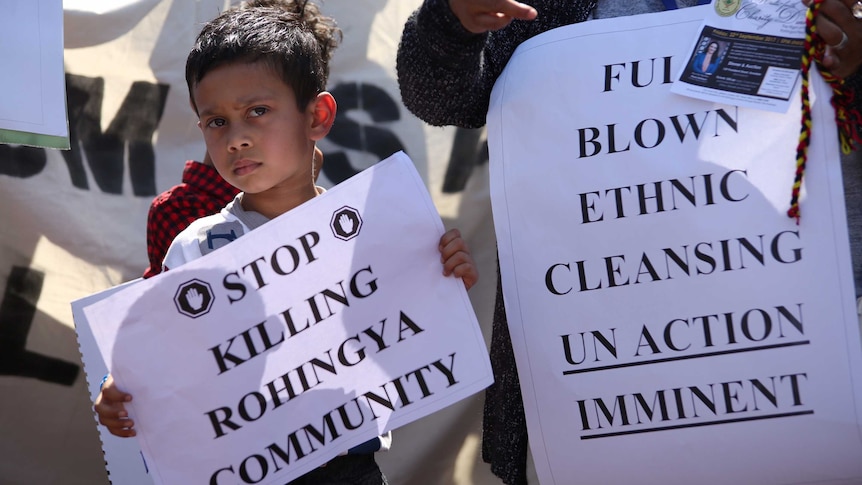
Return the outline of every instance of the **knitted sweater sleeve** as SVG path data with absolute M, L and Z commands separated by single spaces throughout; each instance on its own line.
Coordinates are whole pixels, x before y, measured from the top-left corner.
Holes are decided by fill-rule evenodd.
M 453 125 L 471 128 L 483 126 L 487 112 L 491 89 L 504 64 L 500 62 L 496 53 L 487 54 L 486 49 L 491 34 L 473 34 L 462 27 L 459 21 L 449 8 L 447 0 L 426 0 L 418 10 L 413 13 L 406 23 L 398 49 L 396 65 L 399 85 L 403 102 L 410 111 L 425 122 L 437 126 Z
M 531 21 L 513 21 L 505 28 L 485 34 L 473 34 L 465 29 L 449 7 L 448 0 L 425 0 L 419 9 L 411 15 L 404 28 L 397 55 L 396 67 L 403 104 L 415 115 L 427 123 L 437 126 L 453 125 L 468 128 L 478 128 L 485 124 L 491 94 L 494 84 L 518 45 L 533 36 L 550 29 L 586 20 L 595 5 L 595 0 L 527 0 L 538 12 L 538 17 Z

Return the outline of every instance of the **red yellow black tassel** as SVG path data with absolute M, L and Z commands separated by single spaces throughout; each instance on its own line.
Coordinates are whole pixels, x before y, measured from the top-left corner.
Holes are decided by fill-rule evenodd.
M 799 196 L 808 154 L 811 134 L 811 108 L 809 96 L 809 79 L 811 63 L 819 60 L 818 52 L 822 52 L 825 47 L 823 40 L 818 37 L 815 21 L 819 8 L 823 0 L 812 0 L 806 14 L 806 24 L 803 55 L 801 65 L 802 84 L 801 93 L 802 107 L 801 126 L 796 158 L 796 171 L 792 191 L 790 207 L 787 212 L 788 216 L 795 219 L 798 225 L 800 219 Z M 842 152 L 846 154 L 862 145 L 859 128 L 862 124 L 862 119 L 858 110 L 852 108 L 855 93 L 844 89 L 844 81 L 834 76 L 821 65 L 819 70 L 823 78 L 832 88 L 831 104 L 835 111 L 835 119 L 838 129 Z

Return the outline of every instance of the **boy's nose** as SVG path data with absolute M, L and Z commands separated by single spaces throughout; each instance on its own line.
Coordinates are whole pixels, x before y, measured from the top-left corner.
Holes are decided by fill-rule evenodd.
M 231 132 L 228 145 L 228 151 L 236 151 L 252 147 L 252 143 L 250 138 L 245 130 L 235 130 Z
M 243 149 L 251 147 L 250 143 L 246 142 L 242 142 L 240 143 L 232 144 L 229 146 L 229 150 L 232 151 L 237 151 Z

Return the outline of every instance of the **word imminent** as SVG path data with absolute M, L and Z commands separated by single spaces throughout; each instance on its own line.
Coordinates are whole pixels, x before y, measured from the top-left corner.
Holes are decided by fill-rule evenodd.
M 813 414 L 813 410 L 805 405 L 802 388 L 807 379 L 807 373 L 791 373 L 780 375 L 740 379 L 704 384 L 682 386 L 646 392 L 635 392 L 609 397 L 596 397 L 576 401 L 583 431 L 587 432 L 579 438 L 585 440 L 709 425 L 724 425 L 755 420 L 783 418 Z

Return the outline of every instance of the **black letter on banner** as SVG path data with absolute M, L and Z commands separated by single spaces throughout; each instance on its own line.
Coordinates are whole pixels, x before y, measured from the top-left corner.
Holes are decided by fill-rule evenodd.
M 79 371 L 79 366 L 73 363 L 27 351 L 26 346 L 28 336 L 36 310 L 36 304 L 41 293 L 45 273 L 23 267 L 14 266 L 11 271 L 4 296 L 0 305 L 0 375 L 30 377 L 53 383 L 70 386 L 75 382 Z
M 339 146 L 373 154 L 382 159 L 404 149 L 403 145 L 395 134 L 388 130 L 377 126 L 363 125 L 353 120 L 348 116 L 338 116 L 327 138 Z M 336 85 L 331 92 L 339 101 L 339 108 L 342 113 L 347 113 L 352 110 L 361 110 L 366 112 L 375 123 L 395 121 L 400 119 L 399 105 L 384 90 L 374 85 L 363 83 L 344 83 Z M 361 171 L 352 165 L 345 152 L 336 152 L 326 155 L 322 169 L 327 178 L 337 184 Z
M 455 132 L 442 188 L 442 193 L 458 193 L 463 191 L 475 167 L 485 165 L 489 160 L 487 141 L 484 137 L 484 128 L 469 129 L 458 127 Z
M 66 74 L 66 81 L 71 150 L 62 152 L 75 187 L 89 190 L 82 154 L 85 155 L 93 176 L 100 189 L 105 193 L 122 194 L 125 152 L 128 151 L 131 183 L 135 196 L 151 196 L 156 194 L 155 181 L 155 155 L 152 138 L 162 117 L 169 86 L 139 81 L 133 83 L 117 113 L 105 131 L 101 130 L 101 116 L 104 87 L 104 79 Z
M 47 157 L 44 149 L 22 146 L 12 146 L 0 144 L 0 175 L 5 175 L 20 178 L 28 178 L 42 172 L 47 162 Z

